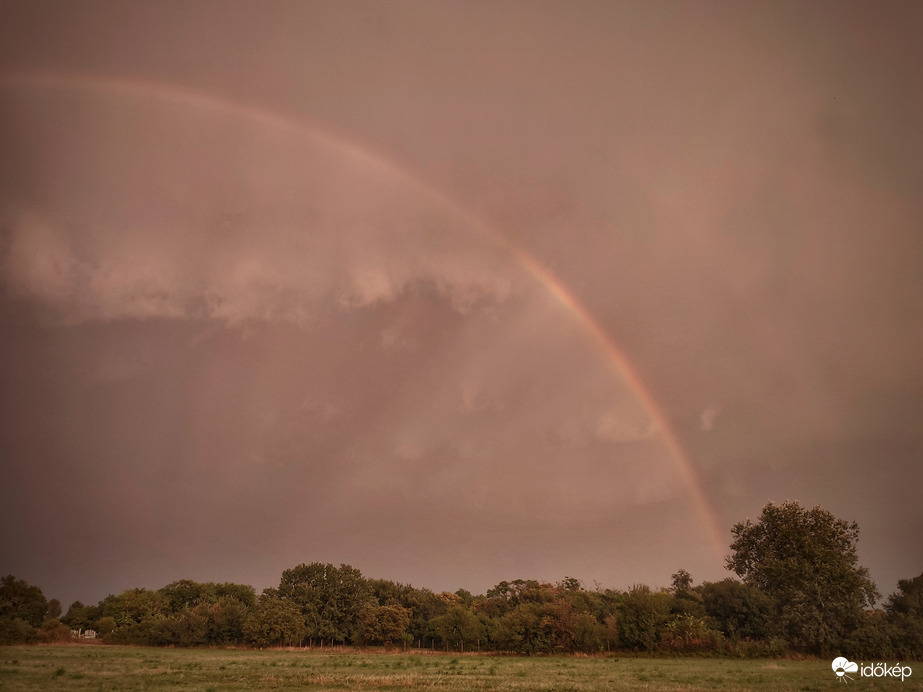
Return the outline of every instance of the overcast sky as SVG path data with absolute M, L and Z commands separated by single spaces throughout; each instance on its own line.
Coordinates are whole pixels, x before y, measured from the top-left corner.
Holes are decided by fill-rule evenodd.
M 367 574 L 441 590 L 482 592 L 503 579 L 577 577 L 590 587 L 663 586 L 682 567 L 697 581 L 724 579 L 731 524 L 758 515 L 766 501 L 796 500 L 860 523 L 859 556 L 885 594 L 923 569 L 923 7 L 920 3 L 780 2 L 1 2 L 0 28 L 0 572 L 27 579 L 66 604 L 184 578 L 275 586 L 282 570 L 305 561 L 348 562 Z

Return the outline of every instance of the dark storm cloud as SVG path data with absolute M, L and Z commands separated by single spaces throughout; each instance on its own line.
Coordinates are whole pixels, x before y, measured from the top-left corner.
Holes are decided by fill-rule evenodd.
M 185 577 L 271 584 L 283 568 L 308 560 L 349 561 L 368 573 L 440 588 L 483 589 L 504 578 L 577 576 L 619 587 L 638 580 L 662 585 L 679 566 L 703 580 L 724 574 L 651 417 L 576 320 L 522 264 L 512 246 L 549 266 L 630 358 L 696 464 L 723 525 L 754 515 L 768 499 L 820 503 L 864 527 L 860 553 L 885 591 L 918 571 L 923 325 L 921 170 L 920 9 L 915 5 L 702 3 L 653 4 L 157 3 L 5 4 L 0 31 L 2 273 L 3 568 L 67 599 Z M 307 129 L 273 128 L 280 117 Z M 474 217 L 502 230 L 501 242 Z

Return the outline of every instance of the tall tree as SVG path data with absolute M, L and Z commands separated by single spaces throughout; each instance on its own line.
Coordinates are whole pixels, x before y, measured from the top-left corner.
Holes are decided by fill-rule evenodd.
M 748 520 L 733 527 L 732 555 L 727 558 L 727 567 L 742 578 L 744 582 L 763 591 L 772 600 L 776 632 L 796 647 L 819 654 L 829 654 L 861 621 L 863 607 L 872 605 L 879 594 L 866 568 L 859 566 L 856 550 L 859 528 L 856 523 L 837 518 L 822 508 L 805 509 L 796 502 L 787 501 L 781 504 L 767 503 L 757 523 Z
M 675 595 L 691 591 L 693 586 L 693 581 L 689 572 L 685 569 L 681 569 L 672 575 L 671 574 L 672 584 L 671 589 Z
M 672 583 L 670 590 L 673 595 L 671 606 L 671 612 L 676 615 L 685 615 L 703 619 L 706 615 L 701 593 L 701 588 L 695 588 L 690 573 L 683 568 L 671 575 Z
M 297 605 L 305 619 L 308 637 L 341 642 L 352 640 L 358 631 L 359 614 L 363 607 L 373 600 L 371 587 L 358 569 L 344 564 L 337 567 L 331 564 L 314 563 L 299 565 L 283 572 L 277 594 L 281 598 Z

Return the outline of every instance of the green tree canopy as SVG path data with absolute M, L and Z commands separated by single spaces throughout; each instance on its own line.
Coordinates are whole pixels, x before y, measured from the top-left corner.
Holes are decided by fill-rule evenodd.
M 123 591 L 119 596 L 109 595 L 99 604 L 102 617 L 112 617 L 118 625 L 129 625 L 133 623 L 140 623 L 156 616 L 167 614 L 164 597 L 159 591 L 153 591 L 143 588 L 134 588 Z
M 671 597 L 668 593 L 654 593 L 647 585 L 635 585 L 622 596 L 618 621 L 621 641 L 628 649 L 653 651 L 659 642 L 660 633 L 670 619 Z
M 681 569 L 672 575 L 671 574 L 672 584 L 671 589 L 674 594 L 686 593 L 691 591 L 693 587 L 693 580 L 689 572 L 685 569 Z
M 371 586 L 358 569 L 344 564 L 337 567 L 332 564 L 312 563 L 299 565 L 283 572 L 279 587 L 275 593 L 281 598 L 298 606 L 306 622 L 308 637 L 334 641 L 350 641 L 358 633 L 359 611 L 373 599 Z
M 40 588 L 29 584 L 25 581 L 9 575 L 0 580 L 0 644 L 11 644 L 35 641 L 38 636 L 36 628 L 41 625 L 48 611 L 48 603 Z
M 9 575 L 0 580 L 0 619 L 9 620 L 19 619 L 33 627 L 40 626 L 45 617 L 48 607 L 48 603 L 40 588 L 29 584 L 25 580 L 17 579 L 13 575 Z
M 796 502 L 767 503 L 757 522 L 748 521 L 733 526 L 732 555 L 727 558 L 727 567 L 743 579 L 745 583 L 760 589 L 773 603 L 775 632 L 799 648 L 819 654 L 827 654 L 834 650 L 847 634 L 858 626 L 864 606 L 871 606 L 879 595 L 867 569 L 858 565 L 856 548 L 859 532 L 858 524 L 835 517 L 823 508 L 804 509 Z
M 291 645 L 301 640 L 304 635 L 304 621 L 296 604 L 292 602 L 266 595 L 262 595 L 258 600 L 257 604 L 243 625 L 243 631 L 246 639 L 260 647 L 287 644 Z
M 896 628 L 895 636 L 897 648 L 901 656 L 919 659 L 923 658 L 923 573 L 913 579 L 899 580 L 898 585 L 898 591 L 892 594 L 885 605 L 885 609 L 889 620 Z
M 380 605 L 370 602 L 359 612 L 359 632 L 362 640 L 371 643 L 379 643 L 388 645 L 403 641 L 410 625 L 411 610 L 398 605 Z
M 923 573 L 914 578 L 898 581 L 898 590 L 889 596 L 885 609 L 890 615 L 905 615 L 923 619 Z
M 733 641 L 744 639 L 760 640 L 766 638 L 771 617 L 771 601 L 763 592 L 756 588 L 731 578 L 716 582 L 707 582 L 700 587 L 706 613 L 711 620 L 712 626 L 717 628 Z

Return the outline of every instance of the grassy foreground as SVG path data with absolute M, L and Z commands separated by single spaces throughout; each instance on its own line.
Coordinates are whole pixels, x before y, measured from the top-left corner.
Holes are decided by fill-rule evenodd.
M 798 691 L 843 689 L 827 661 L 549 657 L 539 658 L 421 653 L 386 653 L 267 650 L 172 649 L 86 645 L 0 647 L 0 690 L 186 691 L 217 692 L 240 690 L 509 690 L 561 691 L 636 690 L 660 691 L 671 690 L 749 690 Z M 856 679 L 852 684 L 864 690 L 900 690 L 923 689 L 923 665 L 915 665 L 917 675 L 905 680 Z

